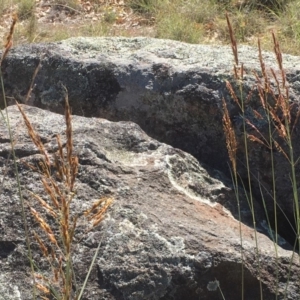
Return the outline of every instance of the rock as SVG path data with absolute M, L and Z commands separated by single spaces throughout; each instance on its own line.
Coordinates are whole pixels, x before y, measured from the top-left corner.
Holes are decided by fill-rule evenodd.
M 151 138 L 137 125 L 131 122 L 111 122 L 104 119 L 73 116 L 74 152 L 79 156 L 79 168 L 75 194 L 72 204 L 72 213 L 77 214 L 88 209 L 100 196 L 113 195 L 114 201 L 101 225 L 85 234 L 88 224 L 86 219 L 79 218 L 73 249 L 73 262 L 78 284 L 82 284 L 96 247 L 101 243 L 100 251 L 89 280 L 83 299 L 110 299 L 115 300 L 166 299 L 222 299 L 218 286 L 218 281 L 225 299 L 241 299 L 242 275 L 240 224 L 237 220 L 237 208 L 234 191 L 222 172 L 208 173 L 198 161 L 189 154 Z M 26 300 L 32 298 L 30 274 L 15 175 L 8 132 L 1 118 L 0 135 L 0 178 L 1 182 L 0 205 L 1 218 L 0 245 L 0 289 L 2 299 L 15 299 Z M 277 258 L 274 245 L 261 225 L 257 233 L 246 224 L 251 222 L 247 202 L 241 193 L 241 208 L 244 222 L 241 226 L 243 243 L 244 287 L 245 300 L 260 299 L 259 278 L 261 279 L 263 299 L 275 299 L 276 281 L 278 285 L 279 299 L 297 299 L 299 294 L 299 257 L 295 252 L 293 257 L 290 245 L 283 241 L 284 248 L 277 246 Z M 44 196 L 39 174 L 28 168 L 28 164 L 37 165 L 41 158 L 39 152 L 31 142 L 17 107 L 9 106 L 8 113 L 13 133 L 21 185 L 24 194 L 27 218 L 31 235 L 38 227 L 28 211 L 29 205 L 39 210 L 37 203 L 29 195 L 28 190 Z M 22 105 L 34 129 L 38 131 L 49 155 L 57 150 L 55 135 L 60 133 L 63 145 L 65 141 L 64 117 L 38 108 Z M 41 254 L 36 242 L 32 239 L 33 258 L 44 275 L 51 274 L 46 260 Z M 263 215 L 256 211 L 258 224 L 263 224 Z M 55 229 L 58 225 L 49 217 L 48 223 Z M 259 263 L 257 259 L 255 236 L 259 247 Z M 279 270 L 279 281 L 275 278 Z
M 35 78 L 31 97 L 26 103 L 62 114 L 64 109 L 64 93 L 60 83 L 67 87 L 73 114 L 89 117 L 99 117 L 114 121 L 132 121 L 140 125 L 143 130 L 152 137 L 189 153 L 211 168 L 219 170 L 230 176 L 222 122 L 223 111 L 222 106 L 222 97 L 226 99 L 229 111 L 238 139 L 238 158 L 241 162 L 238 167 L 239 176 L 246 183 L 248 179 L 245 164 L 240 112 L 226 89 L 225 80 L 233 81 L 233 57 L 230 47 L 201 45 L 191 45 L 169 40 L 160 40 L 148 38 L 74 38 L 58 43 L 20 46 L 12 50 L 3 63 L 3 74 L 7 96 L 11 96 L 24 103 L 37 67 L 41 61 L 40 69 Z M 276 190 L 278 210 L 278 230 L 290 243 L 294 243 L 294 203 L 290 180 L 290 165 L 283 155 L 277 152 L 273 155 L 276 168 Z M 270 193 L 272 189 L 272 176 L 269 149 L 256 143 L 249 143 L 249 159 L 252 175 L 252 189 L 257 199 L 261 198 L 262 192 L 271 223 L 274 218 L 274 202 Z M 257 50 L 242 45 L 239 49 L 239 61 L 245 65 L 244 91 L 245 95 L 252 89 L 255 81 L 251 71 L 260 69 Z M 300 90 L 299 77 L 297 69 L 299 57 L 283 55 L 284 65 L 289 83 L 291 101 L 298 106 L 298 102 Z M 268 124 L 254 118 L 252 108 L 259 110 L 260 104 L 255 92 L 250 104 L 246 106 L 246 115 L 264 135 L 268 136 Z M 263 58 L 268 68 L 278 69 L 273 53 L 263 52 Z M 298 125 L 294 133 L 294 142 L 295 158 L 299 157 L 300 151 Z M 296 180 L 300 181 L 300 168 L 296 172 Z M 295 106 L 293 114 L 298 114 Z

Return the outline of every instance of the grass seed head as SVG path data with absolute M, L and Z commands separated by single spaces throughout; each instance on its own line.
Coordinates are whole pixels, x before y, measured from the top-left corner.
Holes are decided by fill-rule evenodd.
M 42 292 L 45 294 L 50 294 L 50 291 L 46 286 L 39 283 L 36 283 L 36 287 Z
M 230 82 L 226 80 L 226 86 L 231 96 L 234 101 L 239 107 L 241 109 L 243 108 L 241 107 L 240 102 Z
M 54 189 L 50 186 L 45 178 L 41 178 L 41 182 L 42 181 L 45 192 L 46 192 L 52 201 L 53 204 L 56 209 L 59 209 L 60 206 L 57 199 L 56 194 L 56 190 L 52 190 Z
M 35 131 L 29 120 L 26 115 L 21 105 L 17 102 L 16 103 L 18 108 L 22 115 L 24 121 L 27 128 L 28 133 L 31 139 L 45 159 L 47 166 L 50 168 L 51 165 L 49 156 L 40 138 L 40 137 Z
M 38 195 L 31 192 L 30 193 L 41 205 L 46 211 L 49 214 L 54 218 L 57 218 L 57 214 L 56 213 L 51 206 L 46 203 L 46 201 L 45 201 Z
M 236 157 L 237 147 L 237 143 L 234 130 L 232 124 L 227 107 L 224 98 L 223 99 L 223 112 L 224 110 L 223 119 L 223 124 L 226 140 L 226 144 L 229 155 L 230 160 L 232 164 L 232 167 L 235 174 L 236 172 Z
M 235 61 L 235 65 L 237 66 L 239 64 L 238 57 L 237 43 L 235 38 L 234 35 L 232 26 L 227 12 L 226 14 L 226 18 L 229 32 L 231 43 L 231 45 Z
M 50 226 L 49 225 L 40 215 L 34 208 L 30 207 L 30 210 L 32 214 L 39 224 L 40 226 L 44 231 L 47 235 L 50 241 L 54 244 L 58 246 L 57 240 L 56 239 L 52 231 Z
M 16 23 L 17 23 L 17 15 L 15 12 L 12 16 L 12 24 L 11 24 L 9 33 L 6 39 L 6 42 L 4 46 L 4 50 L 2 54 L 0 62 L 0 66 L 1 66 L 3 61 L 7 55 L 13 44 L 13 35 Z

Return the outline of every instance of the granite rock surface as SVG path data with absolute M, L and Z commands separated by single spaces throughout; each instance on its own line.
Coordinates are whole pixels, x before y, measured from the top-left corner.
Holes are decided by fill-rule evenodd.
M 235 193 L 230 183 L 221 172 L 209 173 L 194 157 L 187 153 L 151 138 L 136 124 L 131 122 L 112 122 L 104 119 L 73 116 L 74 152 L 79 158 L 78 178 L 75 187 L 76 192 L 71 207 L 74 216 L 86 210 L 101 196 L 111 195 L 114 201 L 102 223 L 86 234 L 89 223 L 85 218 L 79 218 L 73 248 L 73 260 L 78 288 L 82 284 L 95 250 L 100 242 L 101 247 L 88 283 L 83 299 L 131 299 L 179 299 L 222 299 L 218 283 L 226 299 L 241 299 L 241 286 L 242 267 L 241 250 L 243 248 L 244 282 L 244 299 L 260 299 L 259 277 L 261 281 L 264 299 L 275 299 L 276 281 L 278 285 L 279 300 L 285 294 L 287 299 L 297 299 L 299 292 L 299 257 L 295 254 L 293 263 L 289 266 L 292 254 L 291 247 L 283 239 L 276 256 L 274 244 L 264 229 L 264 216 L 260 211 L 256 212 L 258 224 L 257 240 L 251 224 L 251 217 L 246 199 L 241 195 L 242 222 L 240 227 L 235 200 Z M 0 227 L 0 299 L 28 300 L 32 297 L 30 267 L 28 262 L 20 206 L 8 132 L 2 120 L 0 128 L 0 175 L 1 184 L 0 203 L 1 220 Z M 9 106 L 8 113 L 13 133 L 21 185 L 25 200 L 26 213 L 31 235 L 39 227 L 30 215 L 29 207 L 40 210 L 36 200 L 29 196 L 28 190 L 45 197 L 39 174 L 28 168 L 28 164 L 37 165 L 41 158 L 39 152 L 31 142 L 17 106 Z M 36 108 L 22 105 L 34 128 L 39 134 L 49 155 L 57 151 L 56 134 L 61 135 L 61 141 L 65 143 L 65 128 L 63 115 Z M 45 276 L 51 272 L 34 239 L 32 240 L 33 258 Z M 256 239 L 259 247 L 260 273 L 256 253 Z M 47 219 L 55 231 L 57 225 L 53 219 Z M 241 249 L 240 229 L 244 238 Z M 278 269 L 280 279 L 275 278 Z
M 225 81 L 230 80 L 239 96 L 239 89 L 233 78 L 233 58 L 231 48 L 222 46 L 192 45 L 169 40 L 160 40 L 149 38 L 74 38 L 58 43 L 20 46 L 12 50 L 3 63 L 3 75 L 8 102 L 13 104 L 15 100 L 55 112 L 64 113 L 64 90 L 61 84 L 65 85 L 68 90 L 73 114 L 89 117 L 99 117 L 114 121 L 131 121 L 137 124 L 151 137 L 192 154 L 196 159 L 209 168 L 220 170 L 230 177 L 229 164 L 222 121 L 223 112 L 222 99 L 226 100 L 237 137 L 238 147 L 238 173 L 244 183 L 248 182 L 243 141 L 242 119 L 240 111 L 227 90 Z M 273 146 L 276 175 L 276 183 L 278 230 L 291 244 L 295 241 L 294 208 L 294 197 L 290 182 L 291 170 L 289 161 Z M 253 175 L 251 179 L 252 189 L 256 198 L 264 199 L 271 223 L 275 220 L 274 214 L 273 183 L 270 156 L 270 149 L 256 143 L 249 143 L 248 154 L 251 171 Z M 257 49 L 242 46 L 238 48 L 239 62 L 244 64 L 243 96 L 245 100 L 250 90 L 254 90 L 252 96 L 245 107 L 245 115 L 267 139 L 268 137 L 268 123 L 255 117 L 253 109 L 262 114 L 260 101 L 256 91 L 256 81 L 252 71 L 260 71 Z M 298 113 L 300 86 L 300 80 L 298 67 L 299 57 L 283 55 L 283 64 L 287 74 L 290 101 L 293 106 L 292 119 L 295 120 Z M 267 71 L 271 74 L 271 67 L 278 75 L 278 69 L 274 53 L 262 52 Z M 294 152 L 295 160 L 300 156 L 300 126 L 296 124 L 293 134 Z M 281 138 L 274 135 L 284 150 L 288 152 Z M 296 167 L 296 181 L 300 181 L 300 170 Z M 253 129 L 247 128 L 249 134 L 257 134 Z M 26 100 L 30 87 L 32 91 L 30 98 Z

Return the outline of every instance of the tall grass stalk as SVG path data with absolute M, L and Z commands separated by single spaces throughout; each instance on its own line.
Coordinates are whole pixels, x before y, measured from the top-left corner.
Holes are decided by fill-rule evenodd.
M 13 36 L 15 27 L 17 20 L 17 15 L 13 13 L 12 19 L 12 23 L 6 41 L 2 55 L 0 61 L 0 79 L 2 92 L 2 96 L 4 104 L 4 108 L 6 112 L 6 115 L 4 115 L 2 110 L 0 110 L 2 118 L 8 130 L 9 135 L 14 166 L 16 179 L 17 182 L 18 194 L 20 202 L 22 220 L 24 228 L 25 234 L 26 245 L 28 253 L 27 253 L 30 265 L 30 267 L 34 284 L 33 287 L 33 299 L 36 299 L 36 287 L 34 278 L 33 273 L 34 275 L 34 266 L 33 257 L 30 245 L 29 231 L 28 226 L 25 210 L 24 200 L 21 188 L 20 176 L 18 171 L 17 158 L 15 152 L 14 139 L 8 113 L 7 106 L 6 96 L 3 78 L 2 69 L 2 63 L 12 46 L 13 42 Z
M 260 297 L 263 298 L 263 294 L 261 278 L 262 267 L 260 263 L 259 255 L 259 248 L 257 236 L 257 230 L 251 181 L 254 180 L 258 184 L 270 234 L 274 245 L 276 264 L 276 278 L 275 289 L 276 299 L 278 299 L 279 293 L 279 279 L 278 230 L 278 218 L 277 220 L 278 209 L 284 213 L 277 200 L 276 172 L 274 155 L 274 151 L 281 153 L 288 162 L 290 167 L 290 173 L 291 187 L 293 196 L 295 228 L 295 237 L 294 250 L 291 257 L 288 277 L 286 280 L 285 296 L 286 298 L 289 282 L 291 269 L 297 244 L 299 250 L 300 217 L 298 191 L 298 187 L 295 168 L 300 158 L 295 159 L 292 134 L 300 114 L 299 109 L 294 121 L 292 121 L 292 109 L 289 98 L 289 88 L 283 66 L 282 55 L 279 44 L 273 32 L 272 35 L 275 55 L 278 65 L 279 71 L 275 72 L 272 68 L 268 72 L 263 60 L 260 41 L 258 39 L 258 56 L 262 75 L 260 76 L 255 72 L 256 83 L 244 101 L 243 92 L 243 65 L 239 67 L 237 47 L 232 28 L 228 15 L 226 15 L 235 63 L 234 68 L 235 77 L 238 83 L 240 97 L 237 96 L 231 84 L 227 81 L 227 87 L 234 102 L 239 108 L 241 113 L 242 123 L 245 163 L 247 178 L 247 185 L 242 182 L 252 215 L 255 236 L 256 248 L 256 256 L 258 267 L 258 275 L 260 286 Z M 249 142 L 257 143 L 268 149 L 270 153 L 271 171 L 272 176 L 271 180 L 272 192 L 267 191 L 260 183 L 260 178 L 252 173 L 249 161 Z M 238 172 L 236 156 L 236 147 L 235 134 L 231 122 L 225 101 L 223 99 L 223 104 L 224 114 L 223 119 L 224 129 L 226 136 L 227 147 L 232 167 L 233 180 L 235 189 L 238 189 Z M 257 119 L 264 119 L 268 124 L 266 137 L 246 116 L 246 105 L 249 105 L 254 88 L 258 93 L 262 113 L 252 108 L 253 116 Z M 273 201 L 273 210 L 274 216 L 270 216 L 267 208 L 265 196 L 266 192 L 270 196 Z M 246 129 L 250 127 L 254 134 L 249 134 Z M 271 217 L 274 221 L 271 225 Z M 291 224 L 287 217 L 288 222 Z
M 241 213 L 239 193 L 239 189 L 238 176 L 236 168 L 236 159 L 237 143 L 232 124 L 226 104 L 225 100 L 223 98 L 223 108 L 224 112 L 223 119 L 223 124 L 224 130 L 226 137 L 226 144 L 231 164 L 231 176 L 233 184 L 235 194 L 237 202 L 238 211 L 239 225 L 240 244 L 241 256 L 241 279 L 242 291 L 241 300 L 244 300 L 244 260 L 243 241 L 242 228 L 241 217 Z
M 226 14 L 227 23 L 229 31 L 231 41 L 231 45 L 234 57 L 235 62 L 234 69 L 235 77 L 238 83 L 240 96 L 239 99 L 236 95 L 233 88 L 229 82 L 227 82 L 227 86 L 235 102 L 239 107 L 241 111 L 242 122 L 243 132 L 243 139 L 245 152 L 245 156 L 247 176 L 248 181 L 246 186 L 244 186 L 244 191 L 249 204 L 250 210 L 252 215 L 252 219 L 254 230 L 255 247 L 256 259 L 258 266 L 258 277 L 261 278 L 261 270 L 259 249 L 257 233 L 257 229 L 255 212 L 254 205 L 254 198 L 252 190 L 251 177 L 250 166 L 249 162 L 248 141 L 246 131 L 245 103 L 248 99 L 244 99 L 243 90 L 243 85 L 244 67 L 242 63 L 239 67 L 237 44 L 231 24 L 229 18 L 228 14 Z M 236 165 L 236 154 L 234 154 L 235 159 L 233 171 L 235 180 L 235 187 L 239 186 L 238 185 L 237 177 L 238 177 Z M 259 280 L 260 294 L 260 298 L 263 299 L 263 295 L 262 284 Z M 231 152 L 233 150 L 229 148 L 229 157 L 233 156 Z M 228 145 L 228 131 L 226 134 L 226 126 L 225 131 Z M 232 131 L 231 135 L 235 135 L 232 128 L 230 130 Z M 241 244 L 241 248 L 243 247 Z M 226 116 L 226 110 L 225 113 Z M 240 231 L 241 234 L 241 228 Z

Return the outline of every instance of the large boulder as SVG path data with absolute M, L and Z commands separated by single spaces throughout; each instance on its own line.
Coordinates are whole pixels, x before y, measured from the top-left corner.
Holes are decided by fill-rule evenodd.
M 76 215 L 88 209 L 99 196 L 113 195 L 114 201 L 101 225 L 86 233 L 88 222 L 84 217 L 79 219 L 73 249 L 73 261 L 78 287 L 82 284 L 96 247 L 101 243 L 100 251 L 89 280 L 83 299 L 113 299 L 117 300 L 168 299 L 223 299 L 217 283 L 226 299 L 241 299 L 243 289 L 245 300 L 260 299 L 260 281 L 263 299 L 275 299 L 276 288 L 280 299 L 299 299 L 299 256 L 291 251 L 292 247 L 281 238 L 281 245 L 276 246 L 268 236 L 263 215 L 256 211 L 258 233 L 246 224 L 251 222 L 247 201 L 241 193 L 241 211 L 244 224 L 239 222 L 234 190 L 221 172 L 210 175 L 196 159 L 189 154 L 151 138 L 137 125 L 131 122 L 111 122 L 104 119 L 73 116 L 73 135 L 74 152 L 79 156 L 78 178 L 71 212 Z M 0 299 L 32 299 L 31 280 L 16 180 L 12 158 L 9 131 L 1 118 L 0 135 L 0 178 L 1 182 L 0 205 L 1 217 L 0 230 Z M 38 149 L 32 144 L 17 106 L 9 106 L 8 112 L 20 177 L 21 189 L 25 198 L 26 212 L 35 264 L 44 276 L 50 276 L 51 270 L 32 236 L 33 229 L 37 230 L 38 226 L 28 211 L 28 206 L 40 210 L 36 200 L 30 197 L 28 190 L 45 198 L 39 173 L 32 170 L 29 165 L 38 166 L 41 159 Z M 57 151 L 56 135 L 60 134 L 63 146 L 66 138 L 64 116 L 41 109 L 23 105 L 24 110 L 33 127 L 39 134 L 49 155 Z M 58 224 L 52 219 L 47 218 L 55 233 Z
M 148 38 L 75 38 L 57 43 L 21 46 L 13 49 L 3 63 L 2 68 L 8 103 L 14 103 L 10 96 L 24 103 L 29 90 L 32 87 L 31 97 L 27 100 L 28 104 L 59 113 L 64 112 L 64 92 L 61 82 L 67 87 L 73 114 L 89 117 L 100 117 L 114 121 L 132 121 L 140 125 L 143 130 L 152 137 L 189 153 L 202 162 L 229 175 L 228 158 L 222 122 L 223 111 L 222 106 L 222 97 L 227 101 L 229 112 L 237 134 L 238 144 L 239 175 L 247 187 L 248 177 L 245 167 L 241 113 L 225 87 L 225 80 L 233 81 L 233 57 L 230 47 L 201 45 L 191 45 L 169 40 L 160 40 Z M 293 226 L 294 220 L 294 198 L 290 180 L 290 165 L 283 155 L 277 151 L 274 156 L 274 164 L 276 168 L 276 187 L 278 220 L 278 230 L 293 244 L 295 237 Z M 271 223 L 274 218 L 274 201 L 272 197 L 272 174 L 269 148 L 250 142 L 248 151 L 250 168 L 253 175 L 251 179 L 252 189 L 256 197 L 260 198 L 262 192 Z M 256 49 L 244 46 L 239 48 L 239 61 L 245 65 L 244 96 L 256 85 L 252 70 L 259 70 L 258 54 Z M 290 89 L 290 100 L 297 105 L 300 91 L 299 75 L 297 68 L 299 57 L 284 55 L 284 66 L 287 72 Z M 255 118 L 252 107 L 260 111 L 259 100 L 255 92 L 250 102 L 246 106 L 246 115 L 264 135 L 268 137 L 268 124 Z M 263 57 L 268 69 L 272 67 L 277 72 L 277 66 L 274 54 L 264 52 Z M 294 131 L 294 147 L 296 160 L 300 153 L 300 132 L 297 125 Z M 300 180 L 300 169 L 296 168 L 296 180 Z M 294 113 L 297 114 L 297 109 L 294 105 Z

